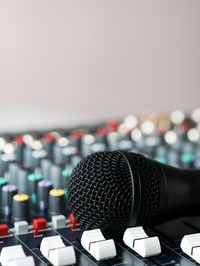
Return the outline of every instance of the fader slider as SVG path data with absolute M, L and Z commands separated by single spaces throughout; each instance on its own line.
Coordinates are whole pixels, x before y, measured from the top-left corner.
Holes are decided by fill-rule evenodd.
M 76 258 L 74 248 L 71 246 L 65 246 L 60 236 L 58 235 L 59 236 L 45 237 L 43 238 L 40 246 L 40 250 L 44 257 L 50 261 L 54 266 L 68 265 L 72 265 L 76 263 Z
M 96 229 L 92 230 L 84 231 L 81 238 L 81 243 L 84 248 L 98 261 L 112 258 L 116 256 L 116 248 L 113 239 L 106 240 L 102 234 L 100 229 Z
M 25 266 L 30 265 L 28 266 L 33 266 L 35 265 L 34 260 L 32 256 L 26 256 L 23 249 L 21 245 L 17 245 L 13 246 L 7 247 L 2 248 L 2 250 L 0 256 L 0 261 L 2 265 L 3 266 Z
M 200 233 L 196 233 L 196 234 L 185 235 L 182 240 L 180 246 L 183 252 L 185 253 L 193 259 L 199 263 L 200 263 Z
M 160 242 L 158 238 L 159 237 L 149 237 L 145 232 L 141 226 L 137 227 L 135 227 L 126 229 L 125 234 L 124 232 L 123 240 L 125 244 L 136 252 L 140 255 L 145 258 L 146 257 L 155 256 L 161 253 L 161 249 Z

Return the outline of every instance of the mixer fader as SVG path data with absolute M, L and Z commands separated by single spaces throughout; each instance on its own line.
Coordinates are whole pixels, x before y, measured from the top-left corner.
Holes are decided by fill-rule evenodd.
M 174 111 L 169 114 L 155 114 L 140 116 L 131 115 L 122 120 L 110 121 L 104 124 L 89 126 L 82 126 L 72 129 L 56 129 L 46 132 L 38 131 L 13 134 L 1 134 L 0 140 L 0 262 L 2 266 L 59 265 L 110 265 L 114 266 L 149 265 L 200 265 L 200 217 L 183 217 L 149 228 L 138 227 L 127 229 L 123 239 L 117 240 L 103 234 L 100 229 L 88 230 L 81 227 L 72 214 L 68 205 L 68 183 L 73 169 L 83 157 L 95 152 L 102 151 L 124 150 L 141 153 L 162 163 L 178 167 L 198 169 L 200 165 L 200 109 L 195 109 L 191 113 L 185 114 L 179 110 Z

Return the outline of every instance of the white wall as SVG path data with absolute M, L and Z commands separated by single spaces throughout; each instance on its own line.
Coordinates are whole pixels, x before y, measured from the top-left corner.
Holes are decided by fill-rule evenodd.
M 98 118 L 123 116 L 128 113 L 142 113 L 149 111 L 169 110 L 177 108 L 188 110 L 200 105 L 200 0 L 89 0 L 39 0 L 0 0 L 0 130 L 11 127 L 34 126 L 53 126 L 65 121 L 75 121 L 92 117 Z

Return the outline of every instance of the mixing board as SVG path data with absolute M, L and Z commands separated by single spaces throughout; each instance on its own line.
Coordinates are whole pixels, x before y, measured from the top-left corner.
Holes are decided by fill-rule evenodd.
M 4 134 L 0 136 L 0 259 L 1 265 L 29 265 L 79 265 L 83 266 L 102 265 L 122 266 L 141 265 L 197 265 L 200 244 L 196 242 L 192 248 L 191 256 L 180 247 L 183 237 L 190 235 L 195 238 L 194 234 L 200 232 L 200 217 L 184 217 L 144 230 L 151 237 L 158 236 L 162 251 L 158 255 L 142 256 L 137 250 L 127 246 L 123 240 L 119 241 L 108 240 L 108 236 L 103 236 L 99 230 L 88 232 L 81 227 L 70 212 L 67 202 L 68 194 L 68 182 L 73 169 L 82 158 L 94 152 L 110 150 L 124 150 L 141 153 L 162 163 L 185 168 L 200 168 L 200 109 L 195 109 L 191 113 L 185 114 L 179 110 L 174 111 L 169 114 L 155 114 L 140 116 L 131 115 L 122 120 L 110 121 L 104 124 L 89 126 L 83 126 L 72 129 L 56 129 L 46 132 L 24 132 L 15 134 Z M 83 231 L 84 235 L 85 246 L 83 242 Z M 191 245 L 192 240 L 186 243 Z M 194 246 L 196 247 L 194 255 Z

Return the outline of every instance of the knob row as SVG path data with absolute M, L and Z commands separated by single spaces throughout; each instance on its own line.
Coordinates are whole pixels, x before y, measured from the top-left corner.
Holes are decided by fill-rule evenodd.
M 6 217 L 11 216 L 14 221 L 23 220 L 30 220 L 30 207 L 32 200 L 27 194 L 18 194 L 18 190 L 16 186 L 11 184 L 7 184 L 2 187 L 0 191 L 1 201 L 0 205 L 1 209 L 1 213 Z M 32 194 L 32 196 L 36 196 L 38 198 L 36 201 L 36 206 L 35 211 L 41 213 L 45 213 L 47 212 L 49 216 L 62 214 L 66 214 L 66 202 L 65 191 L 61 189 L 52 189 L 52 184 L 47 180 L 43 180 L 38 183 L 38 194 Z

